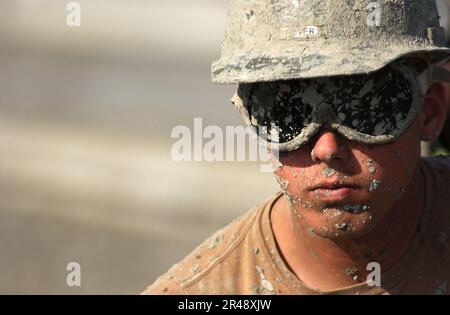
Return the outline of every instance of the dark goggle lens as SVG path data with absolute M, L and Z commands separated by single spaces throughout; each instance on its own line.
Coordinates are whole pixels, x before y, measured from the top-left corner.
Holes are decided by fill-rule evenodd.
M 270 142 L 284 143 L 292 140 L 298 136 L 306 126 L 314 122 L 323 123 L 318 118 L 324 105 L 332 107 L 334 114 L 333 120 L 327 122 L 343 125 L 364 134 L 371 136 L 387 135 L 400 128 L 405 121 L 411 109 L 412 103 L 412 95 L 411 86 L 409 82 L 400 71 L 388 67 L 369 75 L 359 75 L 312 79 L 266 82 L 246 84 L 241 87 L 243 104 L 249 114 L 252 125 L 256 127 L 258 135 Z

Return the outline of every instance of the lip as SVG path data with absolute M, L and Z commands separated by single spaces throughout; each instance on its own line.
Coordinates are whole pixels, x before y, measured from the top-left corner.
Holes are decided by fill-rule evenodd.
M 342 201 L 349 198 L 353 194 L 357 188 L 355 185 L 342 183 L 323 183 L 311 188 L 311 192 L 315 194 L 315 196 L 322 200 L 327 201 Z
M 350 183 L 334 182 L 323 182 L 312 187 L 310 190 L 313 191 L 320 189 L 327 190 L 335 190 L 343 188 L 348 188 L 352 189 L 356 188 L 356 185 Z

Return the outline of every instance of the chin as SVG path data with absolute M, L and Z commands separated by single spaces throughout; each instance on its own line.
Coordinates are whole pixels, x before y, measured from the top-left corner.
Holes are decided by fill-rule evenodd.
M 317 233 L 323 237 L 333 240 L 348 240 L 357 239 L 362 237 L 366 235 L 371 231 L 373 227 L 371 226 L 366 226 L 353 230 L 342 231 L 331 226 L 327 233 L 322 232 L 324 231 L 318 231 L 321 233 Z
M 357 214 L 347 213 L 343 213 L 337 216 L 336 213 L 340 213 L 339 210 L 333 209 L 323 216 L 322 219 L 308 225 L 313 228 L 316 234 L 317 234 L 330 239 L 354 239 L 362 237 L 372 231 L 376 224 L 373 213 L 368 212 Z

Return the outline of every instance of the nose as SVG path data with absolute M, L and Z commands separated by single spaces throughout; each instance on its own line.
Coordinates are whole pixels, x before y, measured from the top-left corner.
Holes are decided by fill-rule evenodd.
M 337 159 L 342 160 L 346 160 L 348 156 L 348 149 L 346 146 L 345 142 L 335 131 L 326 129 L 320 132 L 318 136 L 313 140 L 311 153 L 311 157 L 314 162 L 328 162 Z

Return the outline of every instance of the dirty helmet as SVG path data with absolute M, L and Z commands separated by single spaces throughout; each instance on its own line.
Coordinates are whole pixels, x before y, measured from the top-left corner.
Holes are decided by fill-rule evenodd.
M 378 70 L 395 60 L 412 53 L 426 54 L 433 64 L 442 64 L 450 57 L 450 48 L 445 46 L 445 30 L 440 25 L 438 9 L 435 0 L 380 0 L 376 1 L 364 0 L 231 0 L 225 38 L 222 47 L 221 59 L 212 64 L 212 78 L 215 83 L 222 84 L 244 83 L 332 76 L 362 74 Z

